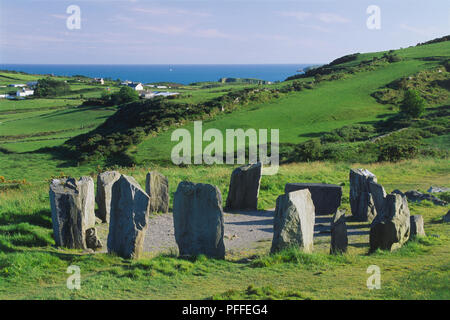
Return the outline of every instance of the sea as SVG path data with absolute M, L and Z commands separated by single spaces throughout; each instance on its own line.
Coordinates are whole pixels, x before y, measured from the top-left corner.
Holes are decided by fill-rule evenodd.
M 304 68 L 310 66 L 310 64 L 231 64 L 227 65 L 223 64 L 193 65 L 182 64 L 166 65 L 77 65 L 69 64 L 65 65 L 61 64 L 0 64 L 0 70 L 9 70 L 20 71 L 32 74 L 49 74 L 57 76 L 64 76 L 83 75 L 89 77 L 105 78 L 125 80 L 136 82 L 147 83 L 168 82 L 184 84 L 189 84 L 197 82 L 217 81 L 221 78 L 252 78 L 269 81 L 283 81 L 288 77 L 296 74 Z

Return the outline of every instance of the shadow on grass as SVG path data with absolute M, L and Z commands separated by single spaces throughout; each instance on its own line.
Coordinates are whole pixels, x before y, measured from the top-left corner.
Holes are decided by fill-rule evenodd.
M 39 226 L 45 228 L 51 229 L 52 227 L 51 214 L 51 210 L 40 210 L 31 214 L 19 214 L 15 212 L 11 212 L 3 213 L 0 217 L 0 225 L 17 224 L 24 223 L 28 223 L 32 225 Z

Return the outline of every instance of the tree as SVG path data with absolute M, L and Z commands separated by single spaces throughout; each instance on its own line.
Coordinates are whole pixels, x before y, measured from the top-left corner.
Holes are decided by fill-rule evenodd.
M 413 118 L 417 118 L 421 116 L 425 110 L 426 105 L 426 101 L 422 98 L 417 90 L 409 89 L 404 92 L 404 98 L 400 107 L 400 111 L 404 114 L 408 116 Z
M 131 102 L 136 101 L 139 99 L 139 93 L 130 87 L 126 86 L 123 86 L 118 93 L 111 95 L 111 100 L 112 100 L 114 104 L 118 104 L 118 105 Z
M 70 88 L 69 84 L 63 81 L 59 81 L 54 79 L 48 78 L 44 78 L 46 79 L 39 79 L 35 90 L 34 93 L 35 96 L 40 97 L 54 96 L 63 95 L 70 93 Z

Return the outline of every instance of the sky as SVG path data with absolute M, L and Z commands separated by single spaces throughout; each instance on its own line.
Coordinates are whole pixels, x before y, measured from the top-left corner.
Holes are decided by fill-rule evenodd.
M 0 63 L 29 64 L 254 64 L 325 63 L 343 55 L 358 52 L 379 51 L 409 46 L 438 37 L 450 34 L 450 0 L 389 0 L 385 1 L 369 0 L 317 0 L 313 1 L 293 0 L 203 0 L 199 1 L 183 0 L 174 1 L 132 0 L 0 0 Z M 366 11 L 371 4 L 380 8 L 380 29 L 369 29 L 366 22 L 372 14 Z M 67 28 L 67 21 L 73 12 L 66 13 L 71 4 L 80 8 L 80 28 Z

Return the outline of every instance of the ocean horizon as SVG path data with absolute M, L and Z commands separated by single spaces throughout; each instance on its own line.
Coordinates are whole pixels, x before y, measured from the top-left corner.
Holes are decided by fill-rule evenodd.
M 283 81 L 288 77 L 299 73 L 297 71 L 313 64 L 175 64 L 171 65 L 167 64 L 128 64 L 124 65 L 76 64 L 0 64 L 0 69 L 13 71 L 24 72 L 32 74 L 50 74 L 58 76 L 68 76 L 81 75 L 89 77 L 96 77 L 125 80 L 144 83 L 167 82 L 173 82 L 187 85 L 191 83 L 209 81 L 217 81 L 221 78 L 252 78 L 269 81 Z

